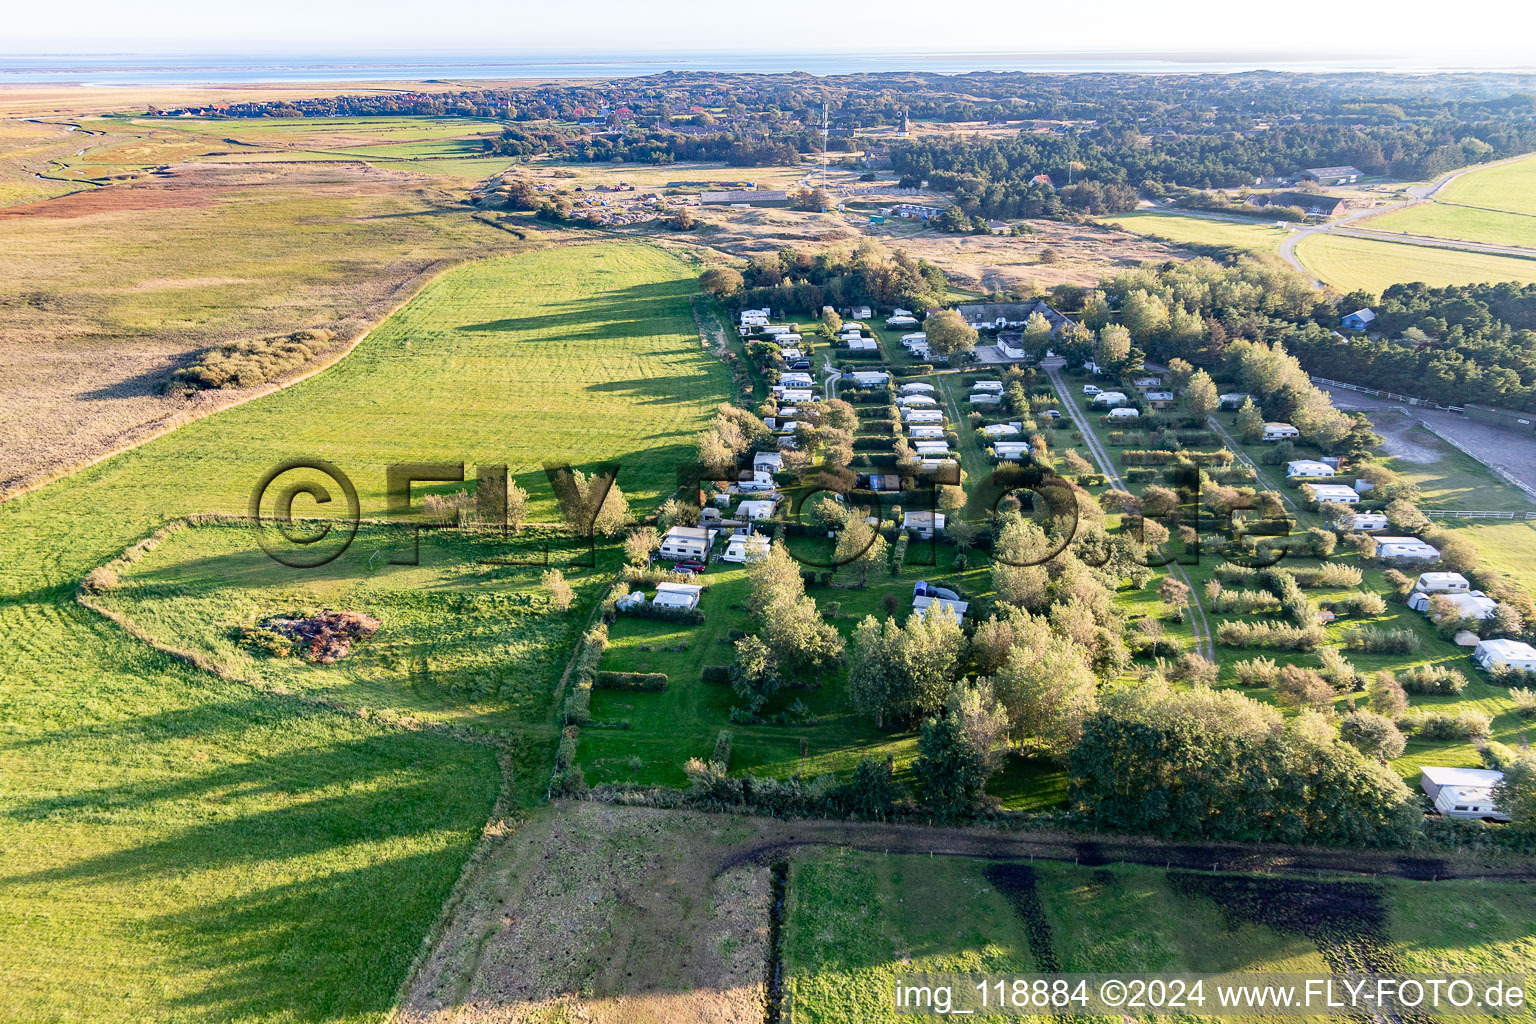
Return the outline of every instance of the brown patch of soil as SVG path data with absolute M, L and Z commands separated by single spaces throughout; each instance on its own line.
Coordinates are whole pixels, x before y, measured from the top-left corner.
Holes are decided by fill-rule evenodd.
M 216 195 L 173 183 L 146 183 L 112 185 L 72 193 L 51 199 L 0 209 L 0 219 L 32 218 L 71 219 L 110 213 L 210 206 L 216 201 Z

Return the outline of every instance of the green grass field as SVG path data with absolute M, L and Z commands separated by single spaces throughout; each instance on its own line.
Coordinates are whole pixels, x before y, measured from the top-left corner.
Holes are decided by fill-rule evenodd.
M 208 509 L 241 510 L 259 474 L 282 458 L 331 458 L 356 481 L 365 512 L 380 511 L 386 463 L 423 460 L 507 462 L 534 495 L 537 516 L 551 511 L 540 460 L 622 458 L 621 483 L 644 505 L 672 487 L 672 465 L 729 385 L 725 369 L 700 349 L 687 302 L 693 270 L 653 247 L 605 243 L 470 264 L 435 281 L 332 370 L 272 396 L 215 415 L 0 507 L 0 626 L 10 641 L 0 658 L 0 847 L 7 850 L 0 891 L 0 1021 L 376 1021 L 385 1011 L 487 817 L 501 781 L 493 750 L 318 707 L 301 696 L 267 693 L 188 668 L 74 603 L 75 581 L 123 547 L 173 517 Z M 430 544 L 424 542 L 424 574 L 330 590 L 323 573 L 281 585 L 273 568 L 189 530 L 146 561 L 122 595 L 164 583 L 183 592 L 153 626 L 216 638 L 224 621 L 301 591 L 369 599 L 410 626 L 433 613 Z M 410 710 L 448 707 L 461 720 L 532 709 L 560 659 L 526 649 L 562 638 L 519 610 L 501 624 L 490 599 L 462 631 L 433 634 L 427 669 L 490 674 L 479 653 L 455 663 L 455 645 L 499 635 L 510 667 L 542 677 L 463 696 L 366 660 L 332 675 L 355 682 L 291 689 Z M 446 594 L 434 614 L 453 617 L 459 610 Z M 176 610 L 220 622 L 176 622 Z M 532 794 L 514 785 L 513 805 Z
M 1434 202 L 1417 205 L 1360 222 L 1359 226 L 1372 230 L 1395 231 L 1452 239 L 1459 239 L 1493 244 L 1536 247 L 1536 215 L 1505 212 Z
M 1099 219 L 1099 223 L 1133 233 L 1178 244 L 1228 247 L 1258 252 L 1273 252 L 1290 232 L 1287 228 L 1276 227 L 1273 222 L 1255 219 L 1250 223 L 1156 211 L 1138 211 Z
M 1536 156 L 1493 167 L 1485 168 L 1465 174 L 1443 188 L 1435 197 L 1443 202 L 1536 215 Z
M 1337 950 L 1350 945 L 1401 971 L 1525 971 L 1534 962 L 1529 923 L 1536 895 L 1528 886 L 1459 882 L 1355 881 L 1362 907 L 1358 914 L 1341 907 L 1328 880 L 1297 882 L 1267 877 L 1250 884 L 1303 887 L 1301 894 L 1274 900 L 1273 907 L 1311 905 L 1323 927 L 1309 936 L 1279 920 L 1272 922 L 1229 915 L 1220 886 L 1250 880 L 1122 865 L 1092 868 L 1046 861 L 1002 866 L 983 860 L 874 854 L 839 850 L 798 853 L 791 861 L 783 941 L 786 1014 L 796 1022 L 902 1021 L 892 1005 L 895 984 L 923 974 L 1267 972 L 1327 975 Z M 1033 882 L 1031 896 L 1010 896 L 998 869 Z M 974 1020 L 1048 1020 L 1060 1018 L 977 1014 Z M 1177 1015 L 1180 1020 L 1226 1020 L 1189 1009 Z
M 1433 286 L 1441 286 L 1512 280 L 1527 283 L 1536 282 L 1536 260 L 1492 255 L 1320 233 L 1299 241 L 1296 248 L 1297 257 L 1314 275 L 1341 290 L 1363 289 L 1379 293 L 1392 283 L 1421 281 Z

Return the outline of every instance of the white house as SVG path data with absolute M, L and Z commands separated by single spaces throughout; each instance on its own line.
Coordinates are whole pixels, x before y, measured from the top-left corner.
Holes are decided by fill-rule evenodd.
M 1119 422 L 1130 421 L 1139 419 L 1139 410 L 1131 407 L 1117 407 L 1111 409 L 1107 415 L 1107 419 L 1114 422 Z
M 997 405 L 1001 403 L 1002 399 L 1001 395 L 989 392 L 977 392 L 969 395 L 968 400 L 970 404 L 983 405 Z
M 1458 617 L 1486 620 L 1496 614 L 1498 603 L 1481 591 L 1471 591 L 1463 593 L 1436 595 L 1416 591 L 1411 593 L 1406 602 L 1409 608 L 1428 615 L 1430 611 L 1430 602 L 1432 597 L 1442 597 L 1453 605 Z
M 801 349 L 794 347 L 782 347 L 780 353 L 780 358 L 786 361 L 793 361 L 803 358 L 803 353 Z
M 994 459 L 998 461 L 1027 461 L 1030 457 L 1030 447 L 1027 442 L 1019 441 L 1000 441 L 993 444 L 993 451 Z
M 1129 400 L 1123 392 L 1115 391 L 1104 391 L 1092 397 L 1092 404 L 1097 406 L 1114 407 L 1125 405 Z
M 904 346 L 910 347 L 913 345 L 927 342 L 927 337 L 926 332 L 915 332 L 902 335 L 900 340 Z
M 1420 574 L 1413 588 L 1414 592 L 1429 593 L 1465 593 L 1471 590 L 1470 582 L 1459 572 L 1426 572 Z
M 1270 422 L 1265 424 L 1263 436 L 1263 441 L 1276 441 L 1299 438 L 1299 430 L 1291 424 L 1282 422 Z
M 932 511 L 917 511 L 903 513 L 902 529 L 915 532 L 923 539 L 928 539 L 932 537 L 935 530 L 941 530 L 945 528 L 946 518 L 944 513 Z
M 1321 462 L 1313 460 L 1292 460 L 1287 463 L 1287 476 L 1305 478 L 1329 478 L 1335 476 L 1335 471 L 1333 467 Z
M 887 385 L 889 380 L 889 373 L 885 371 L 854 371 L 851 376 L 858 387 L 882 387 Z
M 955 591 L 921 581 L 914 585 L 913 606 L 914 614 L 922 618 L 929 609 L 937 607 L 954 615 L 957 621 L 962 621 L 968 608 L 968 602 L 961 600 Z
M 773 514 L 777 501 L 769 499 L 741 501 L 736 512 L 736 519 L 750 522 L 770 518 Z
M 1484 670 L 1491 671 L 1501 667 L 1528 672 L 1536 671 L 1536 648 L 1527 643 L 1508 639 L 1482 640 L 1475 649 L 1473 657 Z
M 700 527 L 679 526 L 673 526 L 664 536 L 658 551 L 661 557 L 668 560 L 679 560 L 702 559 L 707 555 L 711 544 L 710 530 Z
M 903 422 L 910 424 L 931 424 L 943 422 L 943 412 L 936 408 L 903 408 L 902 413 Z
M 1305 487 L 1312 499 L 1320 504 L 1329 503 L 1352 505 L 1360 500 L 1359 494 L 1351 487 L 1340 484 L 1306 484 Z
M 1018 421 L 999 424 L 988 424 L 980 428 L 985 436 L 993 438 L 1017 435 L 1022 432 L 1022 425 Z
M 994 380 L 980 380 L 972 383 L 972 389 L 978 391 L 987 391 L 1001 393 L 1004 389 L 1002 381 Z
M 914 327 L 918 325 L 919 321 L 910 315 L 904 316 L 892 316 L 886 319 L 885 323 L 888 328 L 897 328 Z
M 911 425 L 906 432 L 912 439 L 921 439 L 942 438 L 945 434 L 942 426 L 927 424 Z
M 1369 533 L 1386 529 L 1389 525 L 1386 515 L 1382 513 L 1376 513 L 1358 512 L 1348 518 L 1348 527 L 1356 531 Z
M 851 351 L 875 351 L 877 348 L 877 342 L 871 338 L 864 338 L 860 336 L 850 336 L 846 338 L 847 348 Z
M 1421 787 L 1426 795 L 1430 797 L 1439 813 L 1448 817 L 1485 818 L 1508 821 L 1509 817 L 1499 810 L 1493 801 L 1493 789 L 1504 779 L 1504 773 L 1494 770 L 1436 766 L 1421 766 Z
M 901 385 L 900 389 L 901 393 L 907 394 L 932 393 L 935 389 L 933 385 L 925 382 L 911 382 Z
M 912 408 L 935 407 L 939 404 L 933 396 L 921 394 L 902 395 L 897 400 L 897 404 L 904 407 Z
M 1407 537 L 1382 537 L 1377 539 L 1377 557 L 1384 560 L 1434 560 L 1439 558 L 1440 552 L 1432 546 L 1417 538 Z
M 720 556 L 721 561 L 739 564 L 766 558 L 769 552 L 769 542 L 767 537 L 755 534 L 739 534 L 731 538 L 724 553 Z
M 814 380 L 808 372 L 800 371 L 790 371 L 781 374 L 779 383 L 787 387 L 809 387 L 814 385 Z
M 1013 344 L 1008 337 L 999 337 L 997 347 L 1000 353 L 1008 359 L 1023 360 L 1027 354 L 1026 350 L 1020 345 Z
M 695 584 L 689 584 L 662 582 L 657 585 L 657 593 L 652 602 L 653 607 L 668 608 L 684 610 L 697 608 L 702 591 L 702 586 Z
M 806 403 L 815 401 L 815 396 L 811 390 L 803 388 L 786 388 L 781 394 L 781 399 L 786 402 L 795 403 Z

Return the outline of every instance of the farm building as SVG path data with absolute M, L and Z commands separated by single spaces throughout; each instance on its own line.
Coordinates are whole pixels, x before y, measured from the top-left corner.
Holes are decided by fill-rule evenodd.
M 935 389 L 933 385 L 925 382 L 912 382 L 901 385 L 900 390 L 903 394 L 932 393 Z
M 1440 593 L 1465 593 L 1471 591 L 1470 582 L 1459 572 L 1426 572 L 1420 574 L 1413 588 L 1415 592 L 1435 594 Z
M 1139 419 L 1140 414 L 1138 409 L 1123 406 L 1110 409 L 1107 418 L 1112 422 L 1130 421 Z
M 1016 328 L 1024 326 L 1034 313 L 1039 313 L 1051 327 L 1051 334 L 1054 338 L 1063 328 L 1073 324 L 1071 320 L 1040 299 L 1033 302 L 996 302 L 965 304 L 957 305 L 956 310 L 970 327 L 977 329 L 991 329 Z
M 1308 214 L 1331 217 L 1341 214 L 1348 208 L 1343 200 L 1335 196 L 1290 191 L 1253 195 L 1248 201 L 1250 205 L 1258 207 L 1289 207 L 1298 208 Z
M 1277 441 L 1299 438 L 1299 430 L 1291 424 L 1282 422 L 1270 422 L 1265 424 L 1263 436 L 1263 441 Z
M 1388 521 L 1385 513 L 1368 513 L 1362 512 L 1353 514 L 1348 521 L 1348 527 L 1354 530 L 1367 533 L 1387 529 Z
M 963 621 L 965 614 L 968 609 L 968 602 L 962 600 L 955 591 L 921 581 L 914 585 L 913 606 L 914 613 L 921 618 L 930 608 L 939 607 L 953 614 L 957 620 Z
M 767 537 L 755 534 L 740 534 L 731 538 L 724 553 L 720 557 L 721 561 L 740 564 L 765 558 L 769 552 L 769 542 Z
M 1092 404 L 1100 406 L 1113 407 L 1125 405 L 1129 400 L 1123 392 L 1115 391 L 1102 391 L 1092 397 Z
M 708 191 L 702 193 L 700 197 L 700 206 L 743 206 L 784 208 L 790 205 L 788 193 L 782 190 L 753 189 L 748 190 Z
M 1377 557 L 1383 560 L 1434 560 L 1439 558 L 1439 550 L 1417 538 L 1407 537 L 1378 537 Z
M 1313 460 L 1292 460 L 1287 463 L 1287 476 L 1303 478 L 1328 478 L 1336 475 L 1333 467 L 1321 462 Z
M 1239 409 L 1245 402 L 1251 398 L 1250 394 L 1246 393 L 1224 393 L 1219 396 L 1219 408 L 1226 410 L 1232 410 Z
M 1369 308 L 1362 308 L 1341 318 L 1341 325 L 1348 329 L 1365 331 L 1376 318 L 1374 311 Z
M 664 535 L 659 550 L 660 557 L 669 560 L 703 559 L 707 554 L 712 542 L 709 530 L 701 527 L 674 526 Z
M 1453 817 L 1508 819 L 1496 806 L 1493 799 L 1493 790 L 1503 779 L 1503 773 L 1495 770 L 1432 766 L 1420 766 L 1422 791 L 1433 801 L 1436 810 L 1443 815 Z
M 1313 168 L 1309 168 L 1304 171 L 1302 177 L 1326 186 L 1357 183 L 1364 175 L 1362 171 L 1352 165 Z
M 658 584 L 656 596 L 651 602 L 654 607 L 688 610 L 698 607 L 703 587 L 701 585 L 664 582 Z
M 1409 608 L 1427 615 L 1430 611 L 1431 597 L 1441 597 L 1454 606 L 1459 617 L 1483 620 L 1490 618 L 1497 612 L 1498 603 L 1481 591 L 1470 591 L 1464 593 L 1433 595 L 1421 592 L 1411 593 L 1406 601 Z
M 1312 499 L 1320 504 L 1325 503 L 1331 503 L 1351 505 L 1359 501 L 1359 494 L 1351 487 L 1340 484 L 1306 484 L 1304 486 Z
M 1482 668 L 1490 672 L 1502 668 L 1531 672 L 1536 671 L 1536 650 L 1530 644 L 1509 639 L 1494 639 L 1481 641 L 1475 649 L 1473 657 Z

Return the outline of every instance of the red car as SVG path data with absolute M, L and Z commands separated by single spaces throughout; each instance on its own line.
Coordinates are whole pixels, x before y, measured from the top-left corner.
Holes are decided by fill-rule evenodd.
M 697 573 L 701 573 L 705 571 L 706 567 L 704 563 L 696 561 L 685 561 L 674 564 L 674 571 L 679 571 Z

